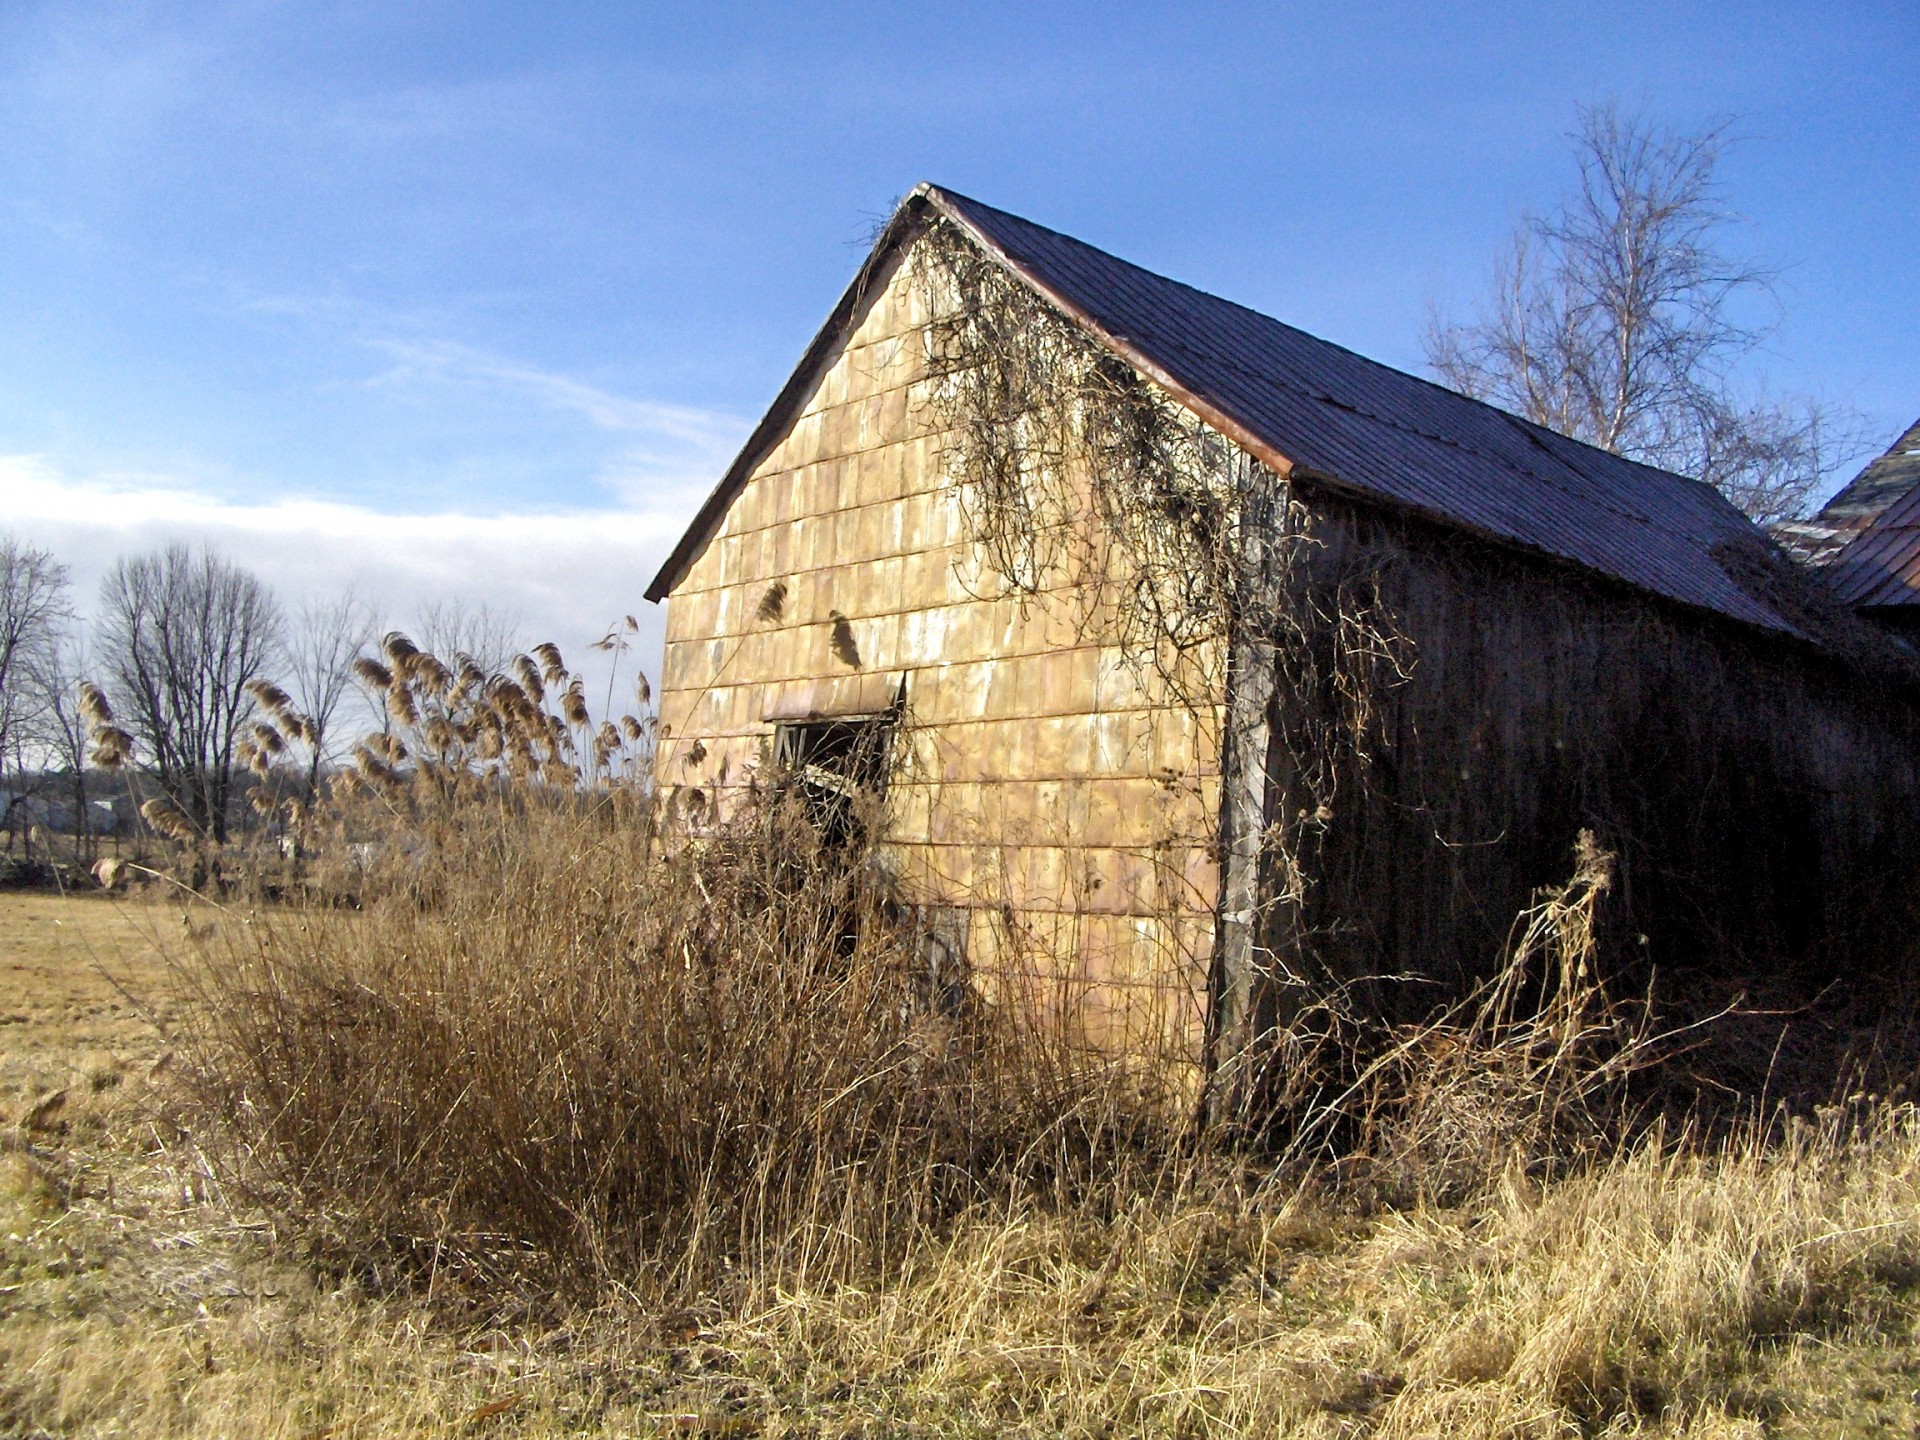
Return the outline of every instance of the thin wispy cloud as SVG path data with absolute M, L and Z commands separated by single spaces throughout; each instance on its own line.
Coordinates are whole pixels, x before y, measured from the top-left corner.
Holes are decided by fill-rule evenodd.
M 577 414 L 605 431 L 659 434 L 700 446 L 735 447 L 746 428 L 736 417 L 694 407 L 679 406 L 621 396 L 561 373 L 545 371 L 454 342 L 384 339 L 365 342 L 393 358 L 396 363 L 372 384 L 469 384 L 489 386 L 523 396 L 553 409 Z

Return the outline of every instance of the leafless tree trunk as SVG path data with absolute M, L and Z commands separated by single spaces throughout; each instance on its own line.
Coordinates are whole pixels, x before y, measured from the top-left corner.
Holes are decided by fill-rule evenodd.
M 117 710 L 145 749 L 158 789 L 200 835 L 218 845 L 227 840 L 236 743 L 255 705 L 245 686 L 261 675 L 280 644 L 281 617 L 272 593 L 255 577 L 212 552 L 178 545 L 118 563 L 103 586 L 99 644 Z
M 1714 172 L 1726 143 L 1725 123 L 1692 135 L 1673 135 L 1612 105 L 1582 108 L 1572 142 L 1579 173 L 1578 187 L 1551 215 L 1529 217 L 1517 227 L 1477 318 L 1466 322 L 1432 316 L 1424 339 L 1428 364 L 1452 387 L 1592 445 L 1711 482 L 1760 524 L 1802 515 L 1829 472 L 1858 448 L 1858 422 L 1808 397 L 1770 398 L 1759 387 L 1740 385 L 1737 371 L 1775 327 L 1738 318 L 1742 303 L 1773 301 L 1770 270 L 1723 253 L 1719 237 L 1737 217 L 1724 205 Z
M 39 731 L 39 743 L 47 765 L 62 776 L 76 822 L 75 846 L 83 864 L 89 865 L 97 858 L 98 842 L 88 814 L 89 794 L 87 784 L 89 727 L 80 705 L 79 686 L 90 670 L 85 638 L 82 634 L 69 633 L 46 654 L 35 679 L 46 703 Z
M 322 769 L 333 757 L 329 737 L 352 682 L 352 662 L 373 639 L 379 626 L 371 607 L 350 592 L 333 600 L 309 602 L 301 607 L 293 621 L 284 649 L 285 679 L 295 708 L 308 720 L 311 730 L 303 799 L 313 799 Z
M 21 544 L 9 535 L 0 537 L 0 782 L 11 772 L 16 778 L 22 775 L 27 748 L 39 738 L 37 732 L 48 708 L 43 673 L 73 616 L 68 599 L 68 571 L 47 551 Z

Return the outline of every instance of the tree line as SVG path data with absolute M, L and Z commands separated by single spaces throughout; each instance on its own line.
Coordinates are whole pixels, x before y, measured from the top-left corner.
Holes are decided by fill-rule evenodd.
M 89 799 L 88 773 L 95 761 L 135 761 L 145 784 L 193 834 L 223 845 L 240 819 L 254 724 L 263 693 L 282 696 L 300 720 L 307 753 L 301 783 L 311 797 L 338 749 L 337 733 L 354 695 L 353 666 L 379 633 L 383 618 L 363 599 L 347 594 L 287 608 L 264 581 L 211 548 L 176 544 L 120 558 L 105 577 L 92 618 L 83 620 L 73 601 L 70 569 L 47 550 L 0 534 L 0 788 L 9 800 L 39 796 L 67 808 L 84 833 Z M 448 603 L 425 606 L 410 622 L 429 648 L 470 655 L 489 670 L 505 664 L 514 646 L 516 620 L 488 609 Z

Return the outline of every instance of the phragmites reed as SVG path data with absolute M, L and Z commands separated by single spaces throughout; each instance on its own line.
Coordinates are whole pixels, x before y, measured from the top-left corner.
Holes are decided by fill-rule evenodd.
M 558 686 L 567 680 L 568 674 L 558 647 L 551 642 L 545 642 L 534 647 L 532 654 L 541 664 L 543 676 L 549 686 Z
M 353 675 L 369 690 L 384 691 L 394 683 L 394 675 L 390 669 L 373 658 L 362 656 L 356 658 L 352 666 Z
M 582 683 L 576 679 L 570 683 L 561 698 L 561 709 L 566 722 L 572 726 L 584 728 L 589 724 L 590 717 Z
M 413 667 L 412 680 L 426 693 L 436 698 L 445 698 L 453 688 L 454 672 L 436 657 L 424 651 L 412 658 Z
M 386 689 L 385 704 L 388 712 L 394 721 L 404 726 L 413 726 L 419 722 L 420 715 L 413 687 L 396 675 L 395 682 Z
M 517 657 L 513 663 L 515 673 L 519 680 L 519 687 L 528 699 L 537 704 L 544 700 L 545 685 L 538 665 L 530 656 L 522 655 Z
M 90 732 L 91 748 L 90 760 L 94 765 L 110 771 L 120 769 L 131 759 L 134 749 L 134 739 L 128 731 L 109 723 L 95 725 Z
M 289 695 L 278 686 L 264 679 L 257 679 L 249 682 L 245 688 L 258 704 L 277 720 L 284 721 L 296 713 Z
M 190 820 L 166 799 L 155 796 L 140 806 L 140 814 L 150 828 L 156 832 L 183 844 L 191 844 L 201 837 Z
M 651 687 L 647 675 L 643 671 L 637 674 L 635 686 L 636 704 L 643 710 L 650 707 L 652 700 Z
M 254 722 L 249 728 L 249 736 L 255 748 L 269 757 L 278 756 L 286 750 L 286 741 L 281 732 L 272 725 L 262 722 Z
M 754 617 L 756 623 L 770 624 L 779 622 L 783 616 L 788 595 L 788 586 L 784 580 L 774 580 L 763 593 L 755 608 Z
M 97 730 L 112 725 L 114 721 L 114 715 L 106 694 L 98 684 L 85 680 L 78 686 L 80 718 L 89 726 Z
M 396 668 L 400 667 L 408 658 L 418 653 L 418 648 L 410 638 L 401 631 L 389 631 L 382 639 L 382 648 L 388 659 Z
M 363 742 L 354 747 L 352 758 L 353 773 L 371 788 L 382 793 L 397 791 L 403 783 L 402 778 L 396 769 L 377 754 L 370 744 Z

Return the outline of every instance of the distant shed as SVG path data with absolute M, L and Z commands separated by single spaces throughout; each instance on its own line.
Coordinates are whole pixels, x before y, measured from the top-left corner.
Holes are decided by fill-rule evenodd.
M 1909 640 L 1920 640 L 1920 420 L 1835 495 L 1809 523 L 1788 527 L 1790 536 L 1818 567 L 1823 579 L 1841 603 Z
M 1316 987 L 1343 984 L 1388 1015 L 1418 1013 L 1493 962 L 1534 888 L 1565 878 L 1582 828 L 1620 856 L 1607 934 L 1620 964 L 1738 965 L 1814 976 L 1872 960 L 1911 892 L 1920 764 L 1911 664 L 1708 486 L 1603 453 L 952 192 L 922 185 L 900 207 L 791 378 L 648 591 L 669 604 L 657 780 L 688 826 L 725 816 L 754 776 L 810 770 L 827 784 L 886 786 L 888 855 L 984 984 L 1010 946 L 1047 957 L 1080 989 L 1079 1021 L 1104 1041 L 1187 1061 L 1226 1060 Z

